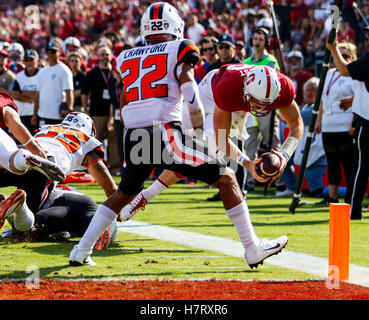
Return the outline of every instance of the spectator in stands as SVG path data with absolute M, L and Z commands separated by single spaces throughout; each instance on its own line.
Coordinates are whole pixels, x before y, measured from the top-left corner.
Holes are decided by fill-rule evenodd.
M 12 85 L 12 89 L 11 93 L 18 107 L 18 111 L 20 118 L 22 122 L 32 135 L 35 135 L 35 130 L 39 127 L 37 118 L 35 125 L 31 124 L 31 119 L 33 115 L 34 109 L 34 103 L 36 98 L 36 94 L 38 90 L 38 84 L 40 72 L 39 73 L 38 62 L 39 56 L 36 50 L 32 49 L 26 49 L 24 56 L 25 69 L 17 74 L 14 81 Z
M 241 63 L 242 61 L 238 58 L 235 55 L 235 41 L 233 37 L 229 34 L 221 34 L 218 39 L 217 47 L 217 51 L 219 55 L 219 59 L 209 66 L 208 71 L 208 72 L 215 69 L 219 69 L 222 65 L 226 64 Z
M 1 48 L 0 53 L 0 89 L 7 90 L 8 90 L 15 77 L 15 74 L 6 68 L 7 62 L 7 58 L 8 54 L 7 50 Z
M 63 51 L 66 57 L 67 56 L 73 52 L 78 52 L 81 46 L 81 44 L 78 38 L 74 37 L 69 37 L 65 39 L 63 44 L 64 46 Z
M 111 171 L 115 174 L 120 168 L 116 144 L 115 135 L 113 131 L 114 120 L 112 96 L 110 89 L 115 86 L 116 80 L 112 72 L 112 54 L 110 48 L 105 46 L 100 48 L 98 51 L 98 65 L 87 73 L 84 85 L 82 89 L 82 106 L 84 110 L 88 111 L 96 126 L 96 138 L 100 141 L 108 140 L 108 157 Z M 88 101 L 90 102 L 88 106 Z
M 23 46 L 19 43 L 11 43 L 7 49 L 8 53 L 8 64 L 7 68 L 15 74 L 16 74 L 24 70 L 25 66 L 23 62 L 24 56 L 24 50 Z
M 280 68 L 277 60 L 274 55 L 268 53 L 267 48 L 269 44 L 270 39 L 268 30 L 262 27 L 258 27 L 253 33 L 250 39 L 250 44 L 253 49 L 253 55 L 242 61 L 247 64 L 254 65 L 265 65 L 280 71 Z
M 217 51 L 217 45 L 218 41 L 215 37 L 205 36 L 205 37 L 201 39 L 199 43 L 200 47 L 200 50 L 202 58 L 203 58 L 201 64 L 196 65 L 194 69 L 195 71 L 196 82 L 199 84 L 206 74 L 207 74 L 209 66 L 219 59 L 219 57 Z
M 273 137 L 271 141 L 271 147 L 276 150 L 279 150 L 281 145 L 279 133 L 279 119 L 270 113 L 268 116 L 258 117 L 251 115 L 249 115 L 247 130 L 249 137 L 245 143 L 245 151 L 247 156 L 252 160 L 256 159 L 258 156 L 258 152 L 263 139 L 268 147 L 270 137 L 272 119 L 274 118 L 272 131 L 273 133 Z M 263 27 L 259 27 L 254 32 L 250 40 L 250 44 L 252 45 L 253 55 L 244 60 L 244 63 L 250 65 L 266 65 L 280 72 L 280 68 L 277 59 L 266 50 L 269 44 L 269 31 Z M 247 173 L 247 190 L 252 192 L 255 188 L 256 181 L 251 174 Z M 276 180 L 277 185 L 284 185 L 283 180 L 280 179 Z
M 314 58 L 315 67 L 314 68 L 314 75 L 316 76 L 320 76 L 324 59 L 325 53 L 325 42 L 320 40 L 318 40 L 314 45 L 315 49 Z
M 336 68 L 332 68 L 327 73 L 326 81 L 323 90 L 321 103 L 315 127 L 315 133 L 322 133 L 323 144 L 328 163 L 328 172 L 329 194 L 323 199 L 322 203 L 326 204 L 338 202 L 338 188 L 341 181 L 341 163 L 344 170 L 346 181 L 350 181 L 352 167 L 353 145 L 353 129 L 352 125 L 353 115 L 351 107 L 343 111 L 340 106 L 344 104 L 351 105 L 355 88 L 355 83 L 350 76 L 342 76 Z M 348 62 L 356 61 L 356 46 L 351 43 L 339 43 L 338 47 L 343 58 Z
M 337 69 L 342 76 L 350 76 L 355 82 L 354 98 L 352 104 L 352 111 L 354 114 L 354 119 L 353 128 L 354 126 L 353 168 L 351 177 L 345 198 L 345 202 L 351 204 L 351 219 L 362 220 L 362 202 L 367 188 L 369 173 L 369 166 L 367 165 L 369 161 L 368 145 L 369 135 L 369 109 L 368 105 L 369 97 L 369 83 L 368 79 L 369 69 L 369 51 L 355 61 L 351 62 L 346 61 L 342 56 L 336 42 L 332 44 L 327 44 L 328 49 L 330 50 Z M 348 106 L 341 105 L 341 109 L 346 109 Z
M 341 20 L 339 24 L 339 28 L 337 34 L 338 43 L 339 42 L 348 42 L 355 43 L 356 37 L 354 30 L 350 26 L 348 22 L 344 20 Z
M 310 72 L 303 71 L 303 66 L 304 60 L 303 56 L 301 52 L 296 50 L 292 50 L 287 57 L 288 58 L 287 65 L 287 74 L 291 79 L 294 84 L 295 88 L 296 95 L 295 100 L 300 107 L 303 102 L 303 87 L 305 82 L 313 76 Z
M 313 77 L 306 81 L 303 87 L 303 96 L 304 106 L 302 107 L 301 114 L 305 127 L 303 136 L 299 142 L 294 154 L 288 162 L 285 170 L 282 175 L 283 179 L 287 186 L 286 190 L 276 192 L 276 197 L 292 197 L 297 184 L 297 180 L 294 171 L 291 167 L 293 163 L 300 166 L 306 142 L 308 131 L 312 117 L 312 113 L 317 90 L 319 83 L 319 78 Z M 322 197 L 323 193 L 323 177 L 325 173 L 327 165 L 326 157 L 323 147 L 321 134 L 315 134 L 312 141 L 306 166 L 305 177 L 307 181 L 309 189 L 309 195 L 313 197 Z
M 114 130 L 119 159 L 119 165 L 120 163 L 119 169 L 121 170 L 123 165 L 124 159 L 124 127 L 121 119 L 120 110 L 120 96 L 123 89 L 123 83 L 120 76 L 119 72 L 113 68 L 112 73 L 116 80 L 115 84 L 111 88 L 113 108 L 114 110 Z
M 241 60 L 235 56 L 235 41 L 233 37 L 229 34 L 221 34 L 218 39 L 217 50 L 219 54 L 219 59 L 208 67 L 208 72 L 215 69 L 219 69 L 222 65 L 227 64 L 241 63 Z M 246 169 L 242 166 L 238 164 L 237 167 L 236 177 L 239 185 L 244 195 L 246 194 Z M 242 151 L 244 148 L 244 143 L 240 140 L 233 136 L 233 141 Z M 219 192 L 214 195 L 214 196 L 207 199 L 209 201 L 221 201 Z
M 241 18 L 243 23 L 243 33 L 244 37 L 243 41 L 248 44 L 252 33 L 256 27 L 256 11 L 253 9 L 247 9 L 244 14 L 241 14 Z
M 74 100 L 74 110 L 79 111 L 85 112 L 87 111 L 82 108 L 82 105 L 81 94 L 85 79 L 86 75 L 85 74 L 81 69 L 81 62 L 82 58 L 80 54 L 77 52 L 73 52 L 69 54 L 67 59 L 67 63 L 72 72 L 73 78 L 73 84 L 74 88 L 73 92 Z
M 245 43 L 241 40 L 237 40 L 239 41 L 236 41 L 235 53 L 236 57 L 240 59 L 242 61 L 246 59 L 246 50 Z
M 46 67 L 40 70 L 40 74 L 38 80 L 38 92 L 36 95 L 34 107 L 34 112 L 31 121 L 32 126 L 37 124 L 37 115 L 40 119 L 40 125 L 47 124 L 56 124 L 61 122 L 67 114 L 73 110 L 73 105 L 74 101 L 73 96 L 73 75 L 69 68 L 59 60 L 59 46 L 54 40 L 50 40 L 46 47 L 47 60 L 48 64 Z
M 193 13 L 188 18 L 186 26 L 187 30 L 186 29 L 187 37 L 187 38 L 191 40 L 196 44 L 198 44 L 201 39 L 203 34 L 205 30 L 204 26 L 200 23 L 199 24 L 199 19 L 197 14 Z
M 315 56 L 314 45 L 313 41 L 309 41 L 306 46 L 305 48 L 304 59 L 304 70 L 311 73 L 312 74 L 314 74 L 315 70 Z

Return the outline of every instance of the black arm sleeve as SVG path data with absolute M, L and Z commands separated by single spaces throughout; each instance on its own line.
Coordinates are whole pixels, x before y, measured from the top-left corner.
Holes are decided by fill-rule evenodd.
M 349 73 L 352 78 L 352 79 L 360 81 L 367 82 L 369 81 L 369 53 L 366 53 L 366 54 L 357 60 L 350 63 L 347 66 Z
M 190 40 L 185 39 L 187 40 L 183 40 L 179 46 L 178 50 L 177 59 L 177 64 L 184 63 L 188 63 L 193 65 L 194 66 L 197 64 L 200 59 L 199 48 Z

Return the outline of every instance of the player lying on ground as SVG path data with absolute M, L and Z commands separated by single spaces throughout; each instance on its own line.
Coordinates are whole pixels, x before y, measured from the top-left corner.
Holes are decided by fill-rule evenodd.
M 234 172 L 225 163 L 221 157 L 205 147 L 200 141 L 193 139 L 184 144 L 185 137 L 180 127 L 183 97 L 188 104 L 191 110 L 203 110 L 195 81 L 193 67 L 199 60 L 199 49 L 190 40 L 182 40 L 184 23 L 178 14 L 176 9 L 167 3 L 158 2 L 153 4 L 145 11 L 141 20 L 141 33 L 149 45 L 124 51 L 117 58 L 117 68 L 122 76 L 124 86 L 121 97 L 121 116 L 127 129 L 125 140 L 126 165 L 123 169 L 119 189 L 99 207 L 82 239 L 73 249 L 69 258 L 70 265 L 77 266 L 94 263 L 90 257 L 94 244 L 107 227 L 119 216 L 122 208 L 127 204 L 143 189 L 144 183 L 154 168 L 163 168 L 203 181 L 218 188 L 228 216 L 235 226 L 245 250 L 245 259 L 251 268 L 256 267 L 268 257 L 281 251 L 288 241 L 286 235 L 274 240 L 260 240 L 256 235 L 250 217 L 246 202 L 239 187 Z M 254 174 L 257 161 L 249 162 L 241 152 L 226 139 L 224 153 L 233 155 Z M 217 108 L 214 114 L 214 130 L 225 129 L 231 120 L 231 110 Z M 267 110 L 265 101 L 262 105 L 247 92 L 246 98 L 256 111 L 262 113 Z M 296 140 L 300 138 L 302 131 L 302 122 L 295 104 L 292 104 L 297 122 L 301 122 L 301 127 L 297 125 Z M 268 87 L 263 89 L 268 99 L 271 94 L 271 85 L 274 89 L 277 84 L 269 82 Z M 292 154 L 295 141 L 291 137 L 292 145 L 282 151 Z M 217 105 L 221 107 L 222 98 L 214 97 Z M 239 88 L 243 106 L 243 82 Z M 228 81 L 228 89 L 234 87 L 235 83 Z M 259 182 L 267 181 L 259 177 Z M 222 96 L 226 101 L 230 97 Z M 157 25 L 165 26 L 166 31 L 161 27 Z M 138 150 L 143 152 L 142 158 Z M 246 80 L 252 83 L 252 78 Z
M 53 159 L 62 169 L 65 174 L 69 174 L 79 169 L 88 169 L 91 174 L 104 190 L 107 196 L 109 196 L 114 193 L 117 187 L 102 159 L 104 154 L 101 142 L 95 138 L 95 127 L 91 118 L 84 113 L 76 112 L 72 112 L 65 118 L 61 124 L 43 126 L 35 136 L 34 140 L 43 148 L 49 157 Z M 46 181 L 33 176 L 24 175 L 23 179 L 16 184 L 12 184 L 12 175 L 9 173 L 3 173 L 5 179 L 2 181 L 8 181 L 5 186 L 22 184 L 22 188 L 25 192 L 22 196 L 18 196 L 17 200 L 12 202 L 12 208 L 14 208 L 14 202 L 23 203 L 16 208 L 26 209 L 29 215 L 33 215 L 32 212 L 36 213 L 41 209 L 47 208 L 61 195 L 52 193 L 54 185 Z M 32 206 L 28 209 L 27 204 L 24 200 L 27 194 L 32 194 Z M 62 212 L 59 215 L 55 214 L 55 219 L 67 218 L 66 213 Z M 34 190 L 35 186 L 34 181 L 38 181 L 37 186 L 37 195 Z M 51 219 L 47 219 L 51 225 L 54 223 Z M 46 231 L 49 226 L 44 226 Z M 27 196 L 27 200 L 31 197 Z M 8 217 L 10 211 L 8 209 Z M 39 217 L 42 214 L 38 213 Z
M 86 230 L 93 216 L 97 209 L 97 205 L 93 199 L 81 193 L 77 190 L 66 186 L 57 186 L 52 190 L 48 200 L 39 211 L 35 212 L 34 225 L 26 232 L 19 232 L 14 226 L 14 214 L 7 219 L 13 228 L 8 228 L 3 231 L 1 237 L 14 239 L 20 242 L 36 242 L 48 240 L 50 237 L 56 240 L 64 240 L 75 237 L 81 237 Z M 105 249 L 115 239 L 117 231 L 117 225 L 115 220 L 105 231 L 95 244 L 95 249 Z M 23 190 L 17 190 L 23 198 L 18 203 L 22 206 L 26 197 Z
M 46 181 L 49 179 L 60 181 L 64 181 L 65 175 L 59 166 L 52 162 L 46 159 L 46 155 L 40 144 L 37 143 L 28 130 L 22 123 L 18 114 L 18 109 L 12 97 L 6 93 L 0 91 L 0 187 L 4 186 L 17 185 L 20 180 L 26 180 L 28 176 L 35 177 L 39 176 Z M 22 231 L 28 230 L 33 225 L 33 217 L 30 213 L 18 204 L 22 197 L 22 191 L 17 191 L 7 199 L 0 202 L 0 229 L 6 218 L 13 214 L 15 210 L 19 211 L 14 220 L 15 225 Z M 15 142 L 3 129 L 9 129 L 16 140 L 17 140 L 27 149 L 19 149 Z M 36 180 L 31 180 L 34 186 L 34 190 L 38 188 Z M 22 187 L 21 182 L 18 186 Z

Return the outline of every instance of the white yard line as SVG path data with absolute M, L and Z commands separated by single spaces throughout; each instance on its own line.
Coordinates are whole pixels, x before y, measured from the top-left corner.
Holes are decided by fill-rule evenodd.
M 208 236 L 203 234 L 179 230 L 158 225 L 154 225 L 135 220 L 131 220 L 123 223 L 118 223 L 118 230 L 129 233 L 184 245 L 194 248 L 212 251 L 236 257 L 243 258 L 243 249 L 242 245 L 239 241 L 213 236 Z M 326 278 L 328 274 L 328 259 L 316 257 L 308 254 L 289 251 L 284 249 L 280 254 L 268 258 L 265 263 L 280 267 L 287 268 Z M 369 268 L 365 267 L 357 266 L 350 264 L 350 278 L 349 283 L 358 284 L 364 286 L 369 287 Z

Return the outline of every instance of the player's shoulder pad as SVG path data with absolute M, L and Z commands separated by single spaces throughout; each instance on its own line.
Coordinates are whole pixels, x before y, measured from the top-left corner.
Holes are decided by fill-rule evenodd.
M 279 72 L 278 71 L 279 79 L 279 80 L 281 84 L 281 88 L 280 97 L 282 97 L 287 103 L 287 101 L 290 102 L 285 104 L 289 104 L 288 105 L 292 103 L 295 97 L 295 87 L 291 79 L 287 76 Z
M 97 139 L 96 140 L 96 137 L 89 136 L 87 140 L 83 145 L 86 149 L 85 150 L 91 149 L 89 150 L 91 151 L 100 151 L 104 152 L 103 146 L 102 142 Z
M 180 44 L 179 44 L 177 56 L 177 63 L 189 63 L 193 65 L 196 65 L 200 59 L 200 51 L 198 47 L 193 41 L 187 39 L 183 40 L 182 40 Z

